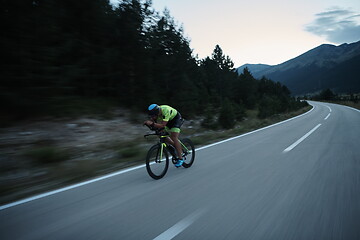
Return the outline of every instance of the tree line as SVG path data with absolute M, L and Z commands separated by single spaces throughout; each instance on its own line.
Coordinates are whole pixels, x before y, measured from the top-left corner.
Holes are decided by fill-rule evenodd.
M 328 88 L 323 90 L 317 94 L 306 96 L 306 95 L 302 98 L 305 99 L 306 99 L 318 101 L 348 101 L 356 103 L 358 103 L 360 99 L 360 94 L 356 94 L 352 93 L 348 94 L 337 94 L 333 91 L 330 89 Z
M 224 54 L 220 46 L 216 45 L 211 56 L 201 59 L 195 56 L 190 46 L 190 40 L 185 37 L 183 29 L 176 22 L 166 9 L 161 14 L 153 9 L 151 0 L 122 0 L 116 8 L 106 0 L 4 0 L 1 4 L 1 14 L 0 18 L 2 55 L 0 74 L 1 78 L 0 100 L 4 103 L 4 115 L 26 117 L 36 114 L 47 114 L 66 102 L 70 106 L 80 99 L 91 100 L 108 99 L 119 105 L 138 110 L 144 110 L 150 103 L 168 104 L 177 108 L 187 117 L 209 114 L 211 111 L 228 113 L 240 121 L 244 116 L 246 109 L 259 109 L 259 117 L 264 118 L 278 113 L 290 111 L 300 108 L 304 104 L 291 97 L 290 91 L 285 86 L 265 78 L 256 80 L 246 68 L 241 75 L 236 73 L 232 59 Z

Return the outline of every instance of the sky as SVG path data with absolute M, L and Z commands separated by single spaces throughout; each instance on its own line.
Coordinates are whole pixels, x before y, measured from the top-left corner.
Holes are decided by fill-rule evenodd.
M 155 11 L 162 12 L 166 7 L 178 25 L 182 25 L 185 35 L 190 41 L 190 46 L 193 50 L 194 55 L 198 55 L 201 59 L 211 55 L 217 44 L 221 47 L 225 55 L 229 56 L 237 67 L 247 63 L 276 65 L 296 57 L 322 44 L 330 44 L 337 45 L 360 41 L 360 0 L 245 0 L 152 0 L 152 5 Z

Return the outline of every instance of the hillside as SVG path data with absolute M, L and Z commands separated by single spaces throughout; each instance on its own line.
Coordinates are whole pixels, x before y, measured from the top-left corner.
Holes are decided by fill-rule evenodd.
M 272 68 L 274 66 L 263 64 L 245 64 L 236 69 L 236 72 L 237 70 L 238 74 L 241 74 L 245 68 L 251 69 L 250 70 L 253 76 L 257 77 L 259 72 L 260 73 L 268 70 Z
M 289 88 L 293 95 L 299 95 L 317 92 L 323 89 L 329 88 L 338 93 L 348 93 L 360 91 L 359 71 L 360 61 L 360 41 L 352 44 L 344 44 L 337 46 L 326 44 L 321 45 L 295 58 L 278 65 L 265 67 L 261 71 L 257 65 L 246 64 L 246 67 L 251 71 L 255 78 L 260 78 L 264 76 L 274 81 L 279 82 L 285 85 Z M 238 70 L 244 68 L 245 65 L 238 68 Z

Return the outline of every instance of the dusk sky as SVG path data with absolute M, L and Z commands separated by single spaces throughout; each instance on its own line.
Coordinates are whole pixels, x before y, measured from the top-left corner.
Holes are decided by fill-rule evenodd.
M 252 0 L 248 1 L 234 0 L 153 0 L 153 7 L 159 12 L 163 12 L 165 7 L 169 10 L 171 15 L 179 25 L 183 26 L 185 35 L 190 41 L 190 46 L 193 50 L 195 56 L 197 53 L 200 59 L 210 55 L 218 43 L 225 54 L 231 58 L 237 67 L 246 63 L 275 65 L 291 59 L 313 48 L 325 43 L 337 45 L 355 42 L 360 40 L 360 0 L 271 0 Z

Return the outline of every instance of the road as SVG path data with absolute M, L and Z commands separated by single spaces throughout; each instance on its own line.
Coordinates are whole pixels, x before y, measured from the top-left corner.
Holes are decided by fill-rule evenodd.
M 0 239 L 155 239 L 291 239 L 360 239 L 360 111 L 334 104 L 311 102 L 314 107 L 310 112 L 288 121 L 225 141 L 198 149 L 194 165 L 189 169 L 170 167 L 166 177 L 157 181 L 148 176 L 144 167 L 139 167 L 75 186 L 0 207 Z

